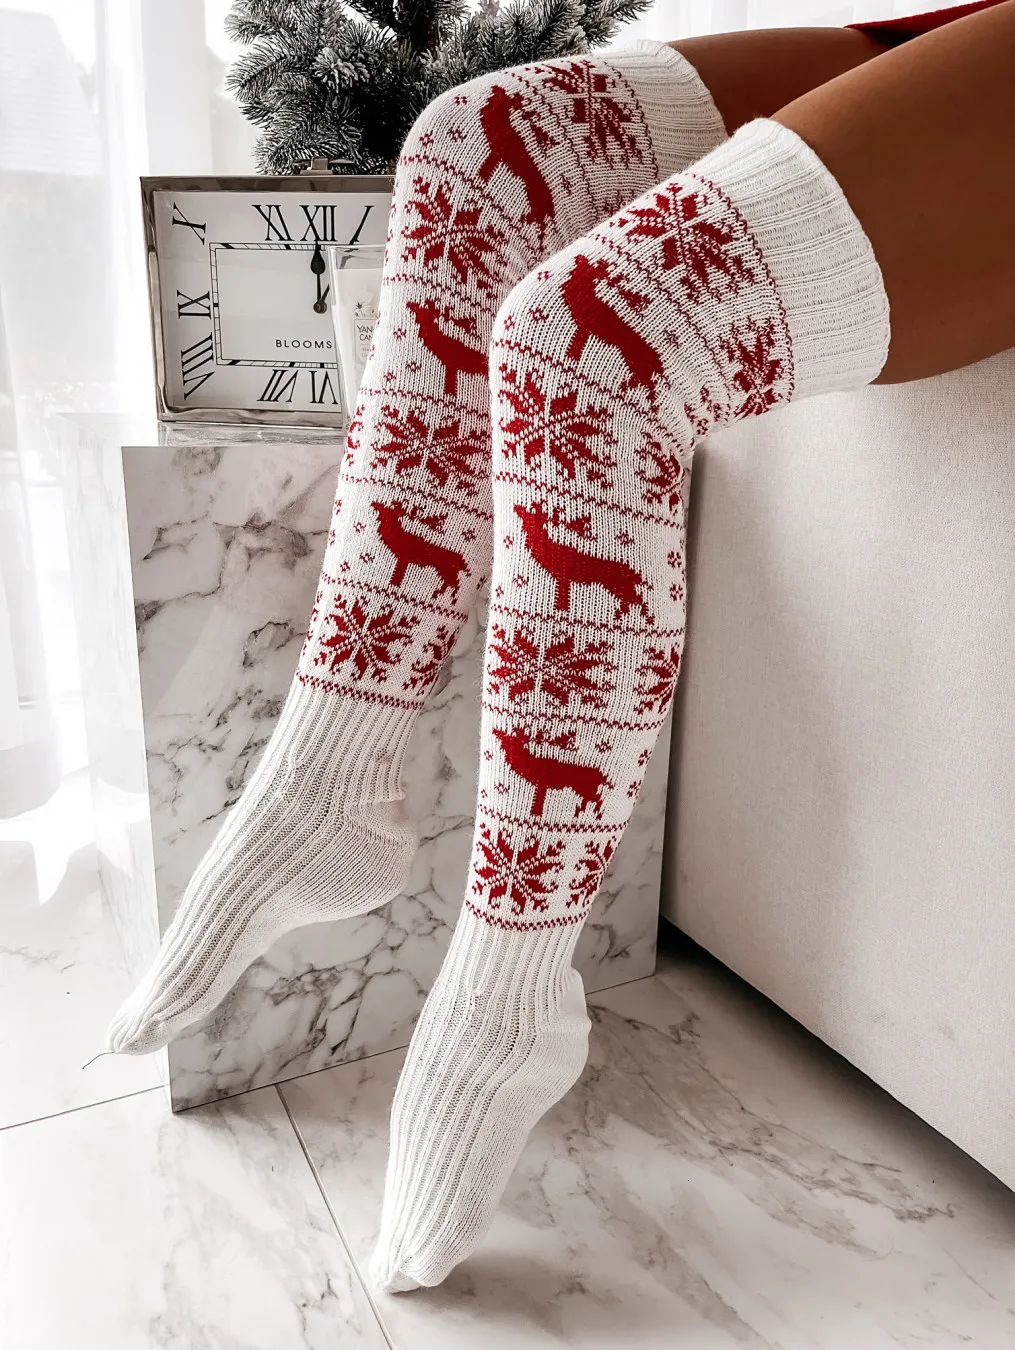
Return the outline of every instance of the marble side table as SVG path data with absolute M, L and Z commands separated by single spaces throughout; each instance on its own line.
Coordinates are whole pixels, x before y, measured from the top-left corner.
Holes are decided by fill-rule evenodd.
M 147 968 L 195 865 L 239 795 L 274 726 L 297 661 L 324 549 L 342 444 L 332 432 L 267 429 L 130 427 L 114 418 L 60 418 L 59 443 L 71 505 L 68 529 L 100 862 L 105 889 L 133 975 Z M 422 837 L 407 893 L 367 917 L 305 927 L 277 943 L 245 973 L 215 1013 L 171 1045 L 163 1063 L 174 1110 L 188 1107 L 404 1045 L 446 949 L 462 898 L 473 826 L 483 632 L 482 613 L 466 627 L 414 734 L 405 770 L 406 791 Z M 649 975 L 654 970 L 669 742 L 667 727 L 654 754 L 635 813 L 581 938 L 576 961 L 590 991 Z

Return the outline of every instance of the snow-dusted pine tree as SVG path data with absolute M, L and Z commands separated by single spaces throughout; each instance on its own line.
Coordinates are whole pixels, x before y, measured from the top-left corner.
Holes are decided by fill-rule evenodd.
M 256 152 L 261 172 L 284 175 L 315 156 L 348 160 L 344 173 L 391 173 L 406 134 L 419 113 L 440 92 L 482 74 L 516 64 L 585 52 L 608 42 L 619 25 L 643 12 L 652 0 L 477 0 L 358 0 L 236 0 L 226 22 L 230 34 L 248 48 L 235 63 L 226 81 L 244 113 L 262 132 Z

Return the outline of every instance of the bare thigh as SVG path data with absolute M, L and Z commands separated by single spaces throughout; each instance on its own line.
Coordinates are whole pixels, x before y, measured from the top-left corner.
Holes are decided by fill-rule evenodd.
M 1015 0 L 954 22 L 893 49 L 803 94 L 770 115 L 799 134 L 834 174 L 871 241 L 883 275 L 891 312 L 891 344 L 886 364 L 875 383 L 898 383 L 950 371 L 1015 346 Z
M 718 34 L 680 40 L 669 43 L 693 65 L 708 88 L 730 135 L 741 125 L 757 117 L 768 117 L 804 94 L 890 50 L 889 45 L 866 34 L 844 28 L 820 27 L 812 28 L 777 28 Z

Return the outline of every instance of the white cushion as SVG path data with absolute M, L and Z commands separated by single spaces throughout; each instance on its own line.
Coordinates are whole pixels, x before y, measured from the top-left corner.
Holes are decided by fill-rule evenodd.
M 695 454 L 690 491 L 688 628 L 674 722 L 668 875 L 663 911 L 686 932 L 1010 1185 L 1015 1184 L 1015 355 L 1014 349 L 960 371 L 920 382 L 815 398 L 714 435 Z

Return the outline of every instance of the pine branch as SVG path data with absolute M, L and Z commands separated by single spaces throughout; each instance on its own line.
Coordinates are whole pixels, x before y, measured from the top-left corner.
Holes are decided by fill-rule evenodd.
M 503 35 L 497 53 L 500 66 L 526 63 L 561 55 L 567 55 L 584 50 L 584 34 L 579 23 L 584 6 L 574 0 L 536 0 L 535 4 L 520 0 L 515 1 L 498 16 L 497 24 Z
M 227 15 L 225 21 L 226 32 L 240 42 L 249 43 L 260 37 L 284 33 L 297 21 L 294 5 L 288 0 L 236 0 L 232 9 Z
M 289 173 L 297 162 L 318 155 L 353 160 L 352 172 L 391 172 L 409 128 L 431 100 L 446 89 L 505 67 L 582 53 L 609 40 L 619 25 L 644 11 L 652 0 L 479 0 L 475 9 L 464 0 L 242 0 L 235 0 L 226 22 L 227 31 L 247 48 L 236 60 L 225 81 L 245 116 L 263 131 L 257 145 L 258 168 L 271 173 Z
M 647 7 L 643 0 L 586 0 L 583 6 L 585 13 L 582 24 L 589 50 L 605 45 L 612 37 L 619 26 L 638 17 Z
M 380 27 L 394 32 L 397 24 L 397 18 L 394 0 L 347 0 L 349 7 L 366 19 Z

